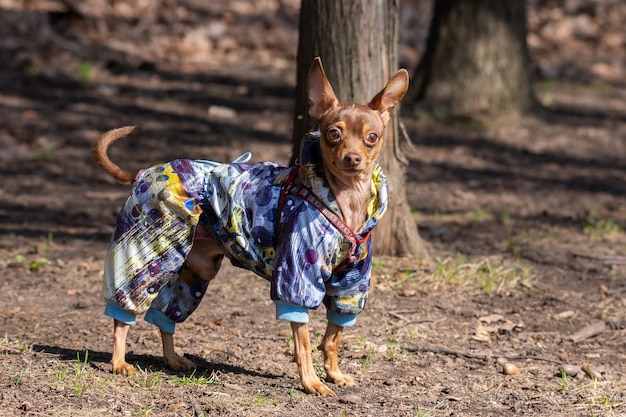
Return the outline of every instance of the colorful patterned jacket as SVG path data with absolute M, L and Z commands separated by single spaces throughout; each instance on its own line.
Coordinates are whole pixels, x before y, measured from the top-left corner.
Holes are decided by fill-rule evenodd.
M 372 175 L 372 196 L 362 228 L 351 233 L 342 232 L 341 212 L 335 198 L 323 179 L 318 134 L 307 134 L 303 140 L 300 166 L 288 168 L 271 162 L 264 162 L 251 166 L 241 163 L 222 164 L 208 161 L 177 160 L 144 170 L 138 176 L 131 195 L 120 213 L 105 267 L 105 298 L 114 301 L 125 309 L 138 313 L 148 309 L 162 287 L 175 278 L 192 246 L 197 225 L 200 221 L 224 250 L 233 264 L 250 270 L 271 282 L 271 297 L 277 304 L 277 318 L 306 323 L 309 310 L 326 304 L 329 320 L 341 325 L 353 325 L 357 313 L 363 310 L 369 293 L 372 256 L 369 234 L 384 213 L 387 203 L 386 178 L 377 164 Z M 301 169 L 302 184 L 293 172 Z M 289 193 L 285 183 L 291 184 Z

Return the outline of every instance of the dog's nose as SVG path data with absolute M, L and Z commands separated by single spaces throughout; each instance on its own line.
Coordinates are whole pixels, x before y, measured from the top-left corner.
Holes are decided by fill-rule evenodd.
M 345 162 L 346 162 L 351 166 L 355 167 L 359 165 L 361 163 L 362 159 L 361 155 L 360 155 L 356 153 L 348 153 L 344 158 Z

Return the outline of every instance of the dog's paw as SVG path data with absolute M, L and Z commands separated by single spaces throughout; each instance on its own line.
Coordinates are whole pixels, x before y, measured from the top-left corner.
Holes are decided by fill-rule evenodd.
M 320 395 L 324 397 L 328 396 L 333 397 L 337 397 L 337 395 L 326 385 L 319 380 L 316 381 L 302 382 L 303 387 L 305 391 L 309 394 Z
M 173 370 L 178 371 L 185 371 L 190 370 L 196 368 L 195 363 L 188 359 L 182 356 L 176 354 L 168 357 L 164 357 L 165 362 L 168 367 Z
M 113 371 L 115 374 L 119 374 L 125 376 L 129 376 L 135 373 L 135 369 L 133 365 L 129 364 L 126 362 L 119 362 L 121 363 L 113 364 Z
M 340 370 L 336 372 L 328 373 L 326 379 L 329 382 L 331 382 L 338 386 L 347 386 L 351 387 L 355 385 L 354 379 L 350 375 L 342 373 Z

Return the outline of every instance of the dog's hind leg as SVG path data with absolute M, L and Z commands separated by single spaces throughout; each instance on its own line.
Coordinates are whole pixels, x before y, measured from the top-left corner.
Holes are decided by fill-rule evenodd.
M 121 374 L 125 376 L 131 375 L 135 372 L 135 368 L 130 364 L 128 364 L 125 360 L 126 341 L 127 335 L 130 325 L 122 322 L 114 318 L 114 341 L 111 362 L 113 366 L 113 372 L 116 374 Z
M 348 386 L 354 386 L 355 384 L 353 378 L 346 374 L 340 371 L 338 364 L 338 350 L 342 335 L 343 327 L 330 322 L 328 322 L 327 329 L 320 346 L 324 356 L 324 368 L 326 372 L 326 377 L 327 381 L 332 382 L 339 386 L 345 385 Z
M 170 301 L 166 310 L 170 315 L 170 319 L 181 323 L 196 309 L 204 295 L 209 282 L 214 278 L 218 271 L 223 258 L 223 254 L 204 253 L 206 257 L 201 257 L 202 253 L 198 250 L 203 246 L 196 243 L 204 241 L 199 240 L 194 243 L 195 252 L 192 248 L 192 252 L 197 255 L 190 258 L 200 262 L 189 263 L 190 257 L 187 258 L 188 264 L 179 271 L 178 279 L 172 283 L 175 287 Z M 195 364 L 190 360 L 175 353 L 173 334 L 173 324 L 169 332 L 160 326 L 164 361 L 169 368 L 180 371 L 184 371 L 195 368 Z M 199 264 L 203 267 L 198 271 L 193 267 Z
M 171 369 L 178 371 L 184 371 L 192 369 L 196 367 L 194 362 L 182 356 L 178 355 L 175 351 L 174 345 L 173 334 L 165 332 L 164 330 L 160 330 L 162 342 L 163 350 L 163 354 L 164 360 L 167 366 Z
M 168 284 L 167 288 L 162 289 L 159 296 L 166 300 L 166 305 L 161 304 L 161 299 L 154 303 L 161 308 L 149 310 L 146 315 L 146 320 L 160 328 L 163 351 L 163 356 L 166 366 L 177 371 L 185 371 L 195 368 L 195 364 L 190 360 L 176 353 L 174 345 L 174 333 L 176 324 L 184 321 L 196 308 L 203 297 L 208 284 L 186 266 L 178 271 L 178 277 Z

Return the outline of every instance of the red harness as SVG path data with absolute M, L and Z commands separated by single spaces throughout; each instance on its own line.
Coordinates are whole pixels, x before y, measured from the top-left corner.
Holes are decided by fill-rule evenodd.
M 356 251 L 359 246 L 370 239 L 370 235 L 369 231 L 362 239 L 332 210 L 316 195 L 307 187 L 299 182 L 295 184 L 295 180 L 298 176 L 300 166 L 296 166 L 282 184 L 282 189 L 278 204 L 278 214 L 282 213 L 286 197 L 290 194 L 302 198 L 314 207 L 336 227 L 340 232 L 350 243 L 349 253 L 346 259 L 333 269 L 333 273 L 342 269 L 349 265 L 354 264 L 358 259 Z

